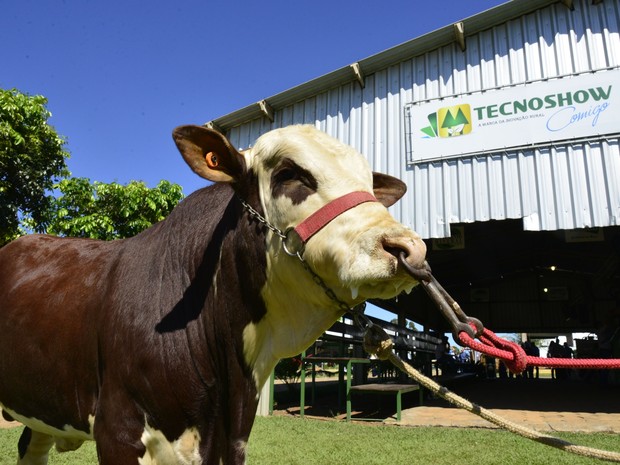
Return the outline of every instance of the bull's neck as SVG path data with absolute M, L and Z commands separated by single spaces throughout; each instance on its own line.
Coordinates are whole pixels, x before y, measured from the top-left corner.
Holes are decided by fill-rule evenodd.
M 267 241 L 274 247 L 267 252 L 267 274 L 265 284 L 261 291 L 261 296 L 266 308 L 266 314 L 261 320 L 253 322 L 245 327 L 243 335 L 245 360 L 252 368 L 259 387 L 264 383 L 279 359 L 295 356 L 305 350 L 333 324 L 343 314 L 337 305 L 329 299 L 296 258 L 286 255 L 276 240 Z
M 205 297 L 201 317 L 207 341 L 211 341 L 227 352 L 226 357 L 237 360 L 243 360 L 245 350 L 242 331 L 248 326 L 262 321 L 266 315 L 266 308 L 260 293 L 266 284 L 267 257 L 264 228 L 254 220 L 250 218 L 237 198 L 231 193 L 224 213 L 208 242 L 201 247 L 201 258 L 193 280 L 205 288 Z M 246 373 L 253 369 L 246 359 L 246 365 L 242 368 Z M 209 359 L 213 354 L 204 354 Z M 216 365 L 221 365 L 216 361 L 212 361 Z
M 279 359 L 299 354 L 310 345 L 341 316 L 341 310 L 329 300 L 296 258 L 286 255 L 282 250 L 280 241 L 247 214 L 230 188 L 214 186 L 207 191 L 186 203 L 191 207 L 178 209 L 179 221 L 175 220 L 184 230 L 197 229 L 185 238 L 185 249 L 177 251 L 185 256 L 187 277 L 190 282 L 183 299 L 192 308 L 200 304 L 201 333 L 205 335 L 209 344 L 217 344 L 231 356 L 243 359 L 247 369 L 252 373 L 257 387 L 262 386 Z M 222 365 L 214 360 L 209 361 L 213 355 L 202 350 L 193 335 L 190 341 L 195 360 L 204 360 L 206 364 Z M 214 216 L 204 221 L 194 215 Z
M 160 296 L 162 312 L 161 318 L 156 327 L 157 332 L 165 333 L 183 330 L 188 334 L 188 347 L 204 379 L 222 375 L 214 372 L 227 365 L 216 359 L 224 354 L 228 357 L 242 359 L 243 347 L 241 333 L 248 324 L 263 319 L 265 310 L 260 293 L 265 284 L 266 257 L 264 231 L 254 223 L 249 220 L 229 185 L 214 185 L 188 196 L 160 225 L 135 240 L 157 244 L 150 247 L 159 267 L 163 270 L 161 289 L 168 290 Z

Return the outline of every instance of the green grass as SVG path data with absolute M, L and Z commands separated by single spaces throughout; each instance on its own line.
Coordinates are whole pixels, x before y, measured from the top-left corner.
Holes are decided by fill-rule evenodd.
M 303 420 L 284 417 L 258 418 L 249 443 L 249 465 L 281 463 L 282 465 L 307 464 L 335 465 L 352 464 L 370 465 L 374 464 L 393 465 L 406 464 L 465 465 L 554 464 L 597 464 L 601 462 L 572 455 L 516 436 L 507 432 L 487 429 L 419 428 L 369 425 L 356 423 L 350 424 L 340 422 Z M 562 434 L 561 438 L 584 445 L 611 450 L 620 451 L 620 436 L 611 434 Z
M 576 456 L 516 436 L 506 432 L 486 429 L 418 428 L 314 420 L 285 417 L 257 418 L 248 447 L 248 464 L 253 465 L 307 465 L 311 464 L 330 465 L 374 465 L 426 464 L 441 465 L 509 465 L 513 464 L 544 465 L 562 465 L 599 464 L 603 462 Z M 97 463 L 94 443 L 90 442 L 83 445 L 78 451 L 59 454 L 54 450 L 50 453 L 49 465 L 88 465 Z M 560 434 L 562 438 L 583 445 L 611 450 L 620 451 L 620 438 L 617 434 Z M 16 447 L 21 428 L 0 431 L 0 465 L 14 465 L 16 461 Z
M 48 465 L 97 465 L 97 456 L 94 442 L 91 441 L 86 443 L 76 451 L 59 454 L 54 448 L 50 452 L 50 457 Z M 17 461 L 17 444 L 22 428 L 12 428 L 10 429 L 0 429 L 0 465 L 14 465 Z

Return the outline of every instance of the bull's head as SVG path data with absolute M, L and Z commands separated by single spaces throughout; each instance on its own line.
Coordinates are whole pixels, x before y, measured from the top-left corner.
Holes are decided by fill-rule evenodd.
M 396 221 L 386 209 L 405 194 L 406 185 L 394 177 L 372 172 L 365 158 L 355 150 L 311 126 L 291 126 L 269 132 L 259 138 L 253 148 L 241 154 L 221 134 L 203 127 L 183 126 L 175 130 L 174 138 L 186 161 L 198 175 L 211 181 L 231 183 L 241 199 L 256 196 L 254 208 L 259 209 L 270 224 L 282 231 L 295 226 L 333 200 L 352 192 L 372 193 L 378 201 L 362 203 L 338 216 L 314 235 L 306 244 L 303 258 L 344 303 L 351 306 L 371 298 L 391 298 L 404 291 L 409 292 L 419 282 L 404 270 L 397 257 L 403 253 L 410 268 L 419 269 L 425 266 L 426 245 L 417 234 Z M 287 330 L 302 325 L 302 329 L 286 347 L 272 347 L 273 355 L 280 357 L 294 355 L 305 348 L 340 316 L 342 309 L 332 303 L 296 259 L 284 253 L 280 237 L 270 231 L 267 235 L 267 281 L 263 294 L 269 317 Z M 253 328 L 254 337 L 261 339 L 260 329 Z

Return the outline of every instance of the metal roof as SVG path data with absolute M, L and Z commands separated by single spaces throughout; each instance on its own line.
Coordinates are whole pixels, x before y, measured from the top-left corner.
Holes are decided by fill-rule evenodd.
M 410 191 L 390 210 L 397 220 L 415 230 L 424 238 L 450 237 L 452 224 L 521 218 L 525 230 L 531 231 L 620 226 L 620 132 L 552 143 L 544 140 L 535 146 L 498 148 L 493 146 L 486 152 L 425 162 L 409 161 L 407 152 L 406 106 L 414 102 L 434 101 L 459 95 L 474 95 L 533 82 L 552 81 L 578 75 L 614 73 L 620 66 L 620 0 L 609 0 L 596 5 L 592 0 L 566 1 L 519 0 L 507 3 L 465 20 L 466 48 L 464 52 L 455 34 L 456 28 L 449 26 L 359 62 L 366 79 L 362 89 L 352 67 L 346 67 L 267 99 L 262 111 L 257 103 L 214 121 L 236 147 L 247 148 L 262 134 L 272 129 L 292 124 L 311 124 L 358 150 L 369 162 L 373 170 L 396 176 L 407 184 Z
M 454 23 L 358 61 L 359 68 L 364 75 L 369 75 L 405 60 L 444 46 L 457 40 Z M 330 89 L 358 80 L 351 64 L 267 98 L 263 100 L 275 111 Z M 512 0 L 503 4 L 462 20 L 462 27 L 465 37 L 470 36 L 490 28 L 495 25 L 544 7 L 550 4 L 559 3 L 561 0 Z M 211 124 L 225 132 L 232 128 L 265 115 L 265 111 L 261 108 L 261 102 L 257 102 L 206 123 Z M 565 0 L 561 2 L 571 7 L 572 0 Z

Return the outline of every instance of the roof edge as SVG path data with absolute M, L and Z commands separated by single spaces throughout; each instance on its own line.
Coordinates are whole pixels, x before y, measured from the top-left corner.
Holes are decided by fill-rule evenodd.
M 264 105 L 268 104 L 274 112 L 327 90 L 353 82 L 362 84 L 356 70 L 360 70 L 366 77 L 393 65 L 455 42 L 462 48 L 460 35 L 455 34 L 455 24 L 460 23 L 459 27 L 463 32 L 464 41 L 469 36 L 555 3 L 562 3 L 566 5 L 565 0 L 511 0 L 505 3 L 413 39 L 353 63 L 257 102 L 205 123 L 212 124 L 225 131 L 265 116 Z

